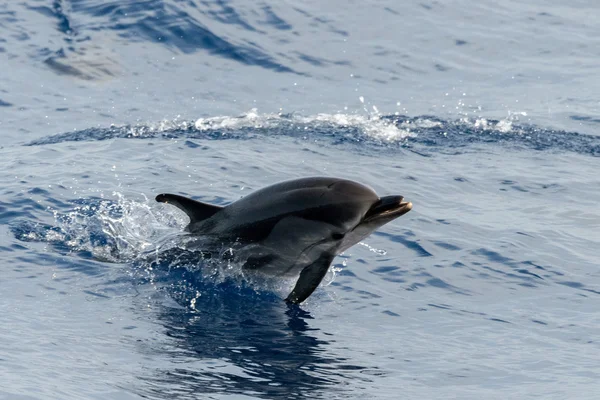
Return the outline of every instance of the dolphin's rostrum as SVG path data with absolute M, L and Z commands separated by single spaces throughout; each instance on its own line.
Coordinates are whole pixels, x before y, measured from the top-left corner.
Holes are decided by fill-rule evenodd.
M 285 301 L 293 303 L 301 303 L 313 293 L 325 275 L 335 256 L 362 240 L 376 229 L 411 210 L 413 204 L 404 201 L 402 196 L 397 195 L 380 197 L 369 187 L 349 180 L 327 177 L 310 177 L 281 182 L 254 192 L 229 205 L 222 207 L 200 202 L 174 194 L 161 194 L 156 197 L 156 201 L 172 204 L 182 210 L 191 218 L 186 230 L 192 234 L 212 238 L 222 242 L 235 242 L 242 245 L 241 250 L 246 255 L 243 268 L 255 270 L 273 276 L 299 276 L 296 285 Z

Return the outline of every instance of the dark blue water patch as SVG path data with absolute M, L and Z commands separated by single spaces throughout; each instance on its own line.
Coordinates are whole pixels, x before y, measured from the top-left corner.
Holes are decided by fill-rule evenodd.
M 564 276 L 562 272 L 556 270 L 551 266 L 544 267 L 528 260 L 522 261 L 518 261 L 500 254 L 500 253 L 482 248 L 473 251 L 472 254 L 482 256 L 491 262 L 496 265 L 501 265 L 510 267 L 515 273 L 501 271 L 500 269 L 485 265 L 483 268 L 497 273 L 500 273 L 508 277 L 515 277 L 528 280 L 530 285 L 536 285 L 546 279 L 550 279 L 557 276 Z M 482 265 L 482 264 L 474 262 L 473 265 Z M 534 278 L 534 282 L 530 280 Z
M 499 322 L 508 324 L 512 324 L 511 323 L 505 320 L 504 320 L 497 318 L 489 318 L 490 321 Z
M 328 63 L 327 62 L 327 61 L 321 58 L 319 58 L 305 54 L 297 52 L 298 58 L 314 66 L 321 67 Z
M 552 270 L 551 267 L 544 267 L 531 261 L 527 260 L 528 261 L 523 261 L 522 264 L 533 267 L 536 269 L 541 270 L 546 272 L 548 273 L 544 274 L 545 277 L 558 276 L 564 276 L 564 273 L 557 271 Z
M 91 39 L 89 35 L 81 34 L 74 28 L 73 16 L 70 11 L 70 3 L 65 0 L 54 0 L 51 5 L 31 6 L 26 5 L 28 8 L 54 20 L 56 25 L 56 29 L 62 36 L 62 42 L 51 42 L 51 48 L 45 47 L 36 48 L 37 58 L 42 60 L 45 66 L 57 74 L 70 76 L 85 80 L 93 80 L 101 76 L 114 76 L 114 73 L 106 66 L 87 64 L 83 67 L 80 65 L 74 65 L 71 61 L 71 55 L 80 60 L 80 56 L 84 54 L 87 49 L 80 44 Z
M 129 42 L 146 41 L 165 46 L 170 49 L 188 54 L 200 51 L 207 51 L 212 54 L 236 61 L 245 65 L 253 65 L 278 72 L 298 73 L 291 68 L 274 59 L 272 56 L 255 44 L 249 43 L 235 43 L 217 34 L 195 17 L 185 11 L 185 7 L 190 5 L 208 18 L 217 20 L 223 23 L 234 24 L 246 31 L 256 31 L 256 29 L 242 18 L 236 10 L 225 1 L 218 1 L 215 5 L 220 6 L 221 10 L 217 12 L 210 10 L 211 6 L 201 8 L 193 2 L 185 2 L 143 1 L 112 3 L 85 0 L 71 0 L 73 13 L 81 14 L 83 19 L 82 25 L 87 29 L 93 31 L 113 30 Z M 86 15 L 94 18 L 83 18 Z
M 394 242 L 400 243 L 417 254 L 418 256 L 423 257 L 429 257 L 434 256 L 420 245 L 417 241 L 409 240 L 405 236 L 378 231 L 373 234 L 375 235 L 385 237 Z
M 433 241 L 433 245 L 434 244 L 437 246 L 448 250 L 455 251 L 461 250 L 461 248 L 459 247 L 446 242 L 438 241 Z
M 91 258 L 85 259 L 81 257 L 76 253 L 70 253 L 67 251 L 58 252 L 45 250 L 42 251 L 36 248 L 31 248 L 23 247 L 12 259 L 14 263 L 14 271 L 22 273 L 35 271 L 35 275 L 24 275 L 19 278 L 33 277 L 38 275 L 43 276 L 48 276 L 49 271 L 56 269 L 61 269 L 66 271 L 70 271 L 88 276 L 103 276 L 109 272 L 109 267 L 104 263 Z M 68 281 L 77 278 L 77 275 L 70 274 L 68 275 L 63 275 L 59 278 L 52 278 L 58 281 Z M 39 240 L 33 240 L 29 238 L 25 241 L 32 242 L 39 242 Z M 62 247 L 59 244 L 57 248 Z M 68 247 L 63 244 L 64 248 Z M 50 246 L 50 250 L 54 247 Z
M 517 285 L 528 288 L 536 288 L 537 286 L 532 283 L 526 282 L 520 282 L 522 283 L 517 283 Z
M 384 279 L 385 279 L 385 281 L 392 283 L 396 283 L 400 284 L 408 282 L 407 281 L 406 279 L 397 277 L 393 275 L 386 275 Z
M 342 283 L 337 281 L 334 281 L 329 285 L 345 292 L 352 292 L 355 290 L 352 286 L 348 285 Z M 352 297 L 351 298 L 350 302 L 354 303 L 358 303 L 362 304 L 363 303 L 356 298 Z M 316 294 L 310 295 L 313 297 L 318 296 L 318 293 L 314 293 Z
M 381 298 L 381 296 L 374 293 L 369 292 L 364 290 L 354 290 L 354 291 L 360 298 L 365 299 L 376 299 Z
M 59 31 L 65 34 L 69 35 L 73 33 L 72 25 L 68 15 L 65 13 L 64 6 L 64 1 L 60 0 L 54 0 L 52 3 L 52 13 L 58 20 L 58 27 Z
M 378 267 L 372 270 L 372 272 L 382 274 L 386 274 L 392 272 L 397 272 L 400 268 L 397 266 L 380 266 L 382 267 Z
M 197 148 L 202 146 L 192 141 L 188 140 L 184 143 L 187 147 L 192 148 Z
M 490 261 L 501 264 L 510 265 L 514 264 L 514 261 L 510 258 L 504 256 L 497 252 L 483 248 L 475 250 L 471 254 L 478 255 L 482 255 Z
M 581 282 L 569 281 L 560 281 L 556 283 L 558 283 L 562 285 L 581 290 L 596 294 L 600 294 L 600 291 L 588 288 L 582 283 Z
M 111 296 L 107 296 L 101 293 L 88 290 L 83 290 L 82 292 L 92 296 L 95 297 L 106 299 L 109 299 L 110 297 Z
M 41 195 L 48 196 L 49 194 L 50 193 L 46 190 L 38 187 L 34 188 L 32 188 L 27 191 L 28 194 Z
M 470 295 L 469 293 L 455 286 L 450 284 L 440 278 L 432 277 L 426 281 L 426 285 L 435 288 L 449 290 L 455 293 L 466 295 Z
M 268 5 L 263 5 L 262 9 L 265 14 L 266 19 L 266 23 L 274 27 L 279 30 L 292 30 L 292 25 L 280 17 L 273 11 L 272 7 Z
M 406 283 L 406 277 L 407 271 L 403 270 L 396 266 L 381 266 L 383 267 L 378 267 L 368 271 L 379 276 L 383 279 L 388 282 L 399 283 Z
M 210 4 L 210 10 L 204 12 L 213 19 L 222 23 L 230 25 L 236 25 L 246 31 L 257 32 L 259 30 L 246 21 L 240 13 L 226 0 L 216 0 L 209 2 L 201 2 L 202 5 L 206 5 Z M 189 2 L 193 7 L 198 9 L 198 7 L 195 3 Z M 218 7 L 218 10 L 213 10 Z
M 420 283 L 416 282 L 414 283 L 413 283 L 408 287 L 405 289 L 408 291 L 415 291 L 426 286 L 427 285 Z
M 341 268 L 343 269 L 339 270 L 336 274 L 340 276 L 345 276 L 361 280 L 364 280 L 360 278 L 353 272 L 352 272 L 350 268 Z M 335 265 L 339 268 L 341 266 L 337 265 Z
M 452 308 L 451 306 L 443 304 L 437 304 L 429 303 L 428 306 L 441 309 L 447 310 L 451 310 Z
M 13 106 L 13 104 L 2 100 L 0 98 L 0 107 L 9 107 Z
M 21 194 L 20 194 L 10 202 L 4 202 L 0 201 L 0 223 L 7 224 L 11 223 L 18 218 L 25 218 L 31 220 L 39 220 L 38 211 L 44 211 L 46 208 L 32 198 L 26 198 Z
M 72 76 L 80 79 L 87 80 L 93 80 L 94 76 L 90 74 L 86 73 L 79 69 L 73 66 L 68 64 L 67 58 L 62 51 L 55 52 L 56 54 L 45 59 L 44 64 L 48 67 L 54 72 L 59 75 L 63 75 Z
M 522 274 L 530 275 L 539 279 L 544 279 L 541 276 L 531 272 L 525 269 L 517 269 L 516 271 Z
M 463 309 L 458 310 L 462 313 L 467 314 L 482 316 L 486 316 L 486 314 L 482 312 L 472 311 L 467 310 Z
M 322 16 L 318 15 L 314 15 L 307 11 L 294 6 L 292 9 L 297 12 L 311 20 L 310 25 L 314 27 L 318 26 L 323 25 L 330 31 L 345 37 L 349 36 L 349 32 L 334 25 L 332 21 Z M 359 77 L 356 74 L 355 77 Z
M 527 274 L 519 275 L 501 270 L 500 269 L 485 265 L 482 265 L 481 269 L 482 268 L 489 271 L 502 275 L 509 278 L 516 278 L 522 280 L 529 280 L 533 279 L 531 275 Z M 529 282 L 530 285 L 536 285 L 532 282 Z M 475 265 L 478 263 L 472 263 Z M 537 279 L 543 279 L 541 278 L 537 277 L 539 278 Z
M 501 186 L 502 185 L 507 185 L 511 187 L 511 188 L 521 192 L 529 192 L 529 191 L 521 186 L 519 186 L 516 182 L 509 180 L 504 180 L 500 181 Z M 500 190 L 504 191 L 507 189 L 501 189 Z
M 450 70 L 450 68 L 438 63 L 437 62 L 434 66 L 436 70 L 441 72 L 445 72 L 449 70 Z
M 516 234 L 525 236 L 533 238 L 535 236 L 526 233 L 517 231 L 516 233 L 515 231 Z
M 572 115 L 571 117 L 570 115 L 570 119 L 577 121 L 591 122 L 596 123 L 600 123 L 600 118 L 596 118 L 587 116 Z

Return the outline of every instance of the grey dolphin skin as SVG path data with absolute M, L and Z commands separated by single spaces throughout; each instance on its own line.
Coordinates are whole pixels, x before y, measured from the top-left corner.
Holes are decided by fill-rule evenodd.
M 234 242 L 242 245 L 240 252 L 245 262 L 242 267 L 273 276 L 294 277 L 299 275 L 296 285 L 285 301 L 293 303 L 301 303 L 313 293 L 325 275 L 335 256 L 362 240 L 378 228 L 411 210 L 412 204 L 397 195 L 380 197 L 369 187 L 349 180 L 327 177 L 310 177 L 281 182 L 256 191 L 224 207 L 204 203 L 174 194 L 159 194 L 155 201 L 171 204 L 184 211 L 191 218 L 186 230 L 191 234 L 211 238 L 225 244 Z

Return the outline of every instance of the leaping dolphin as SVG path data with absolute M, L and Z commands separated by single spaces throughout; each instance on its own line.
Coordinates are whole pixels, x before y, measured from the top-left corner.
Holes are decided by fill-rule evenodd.
M 212 238 L 222 243 L 235 242 L 242 245 L 242 250 L 246 256 L 243 268 L 256 270 L 271 276 L 299 276 L 294 289 L 286 298 L 286 302 L 301 303 L 313 293 L 325 275 L 334 257 L 365 238 L 378 228 L 411 210 L 412 203 L 403 201 L 403 197 L 398 195 L 379 197 L 373 189 L 353 181 L 329 177 L 310 177 L 281 182 L 256 191 L 224 207 L 204 203 L 175 194 L 159 194 L 155 201 L 171 204 L 184 211 L 191 220 L 185 230 L 192 234 Z

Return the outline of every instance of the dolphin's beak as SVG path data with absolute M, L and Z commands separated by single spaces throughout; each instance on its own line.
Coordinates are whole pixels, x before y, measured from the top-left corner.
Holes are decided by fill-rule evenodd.
M 385 196 L 375 203 L 371 207 L 363 219 L 363 223 L 371 222 L 375 220 L 382 219 L 391 220 L 404 215 L 412 209 L 412 203 L 404 200 L 403 196 Z

